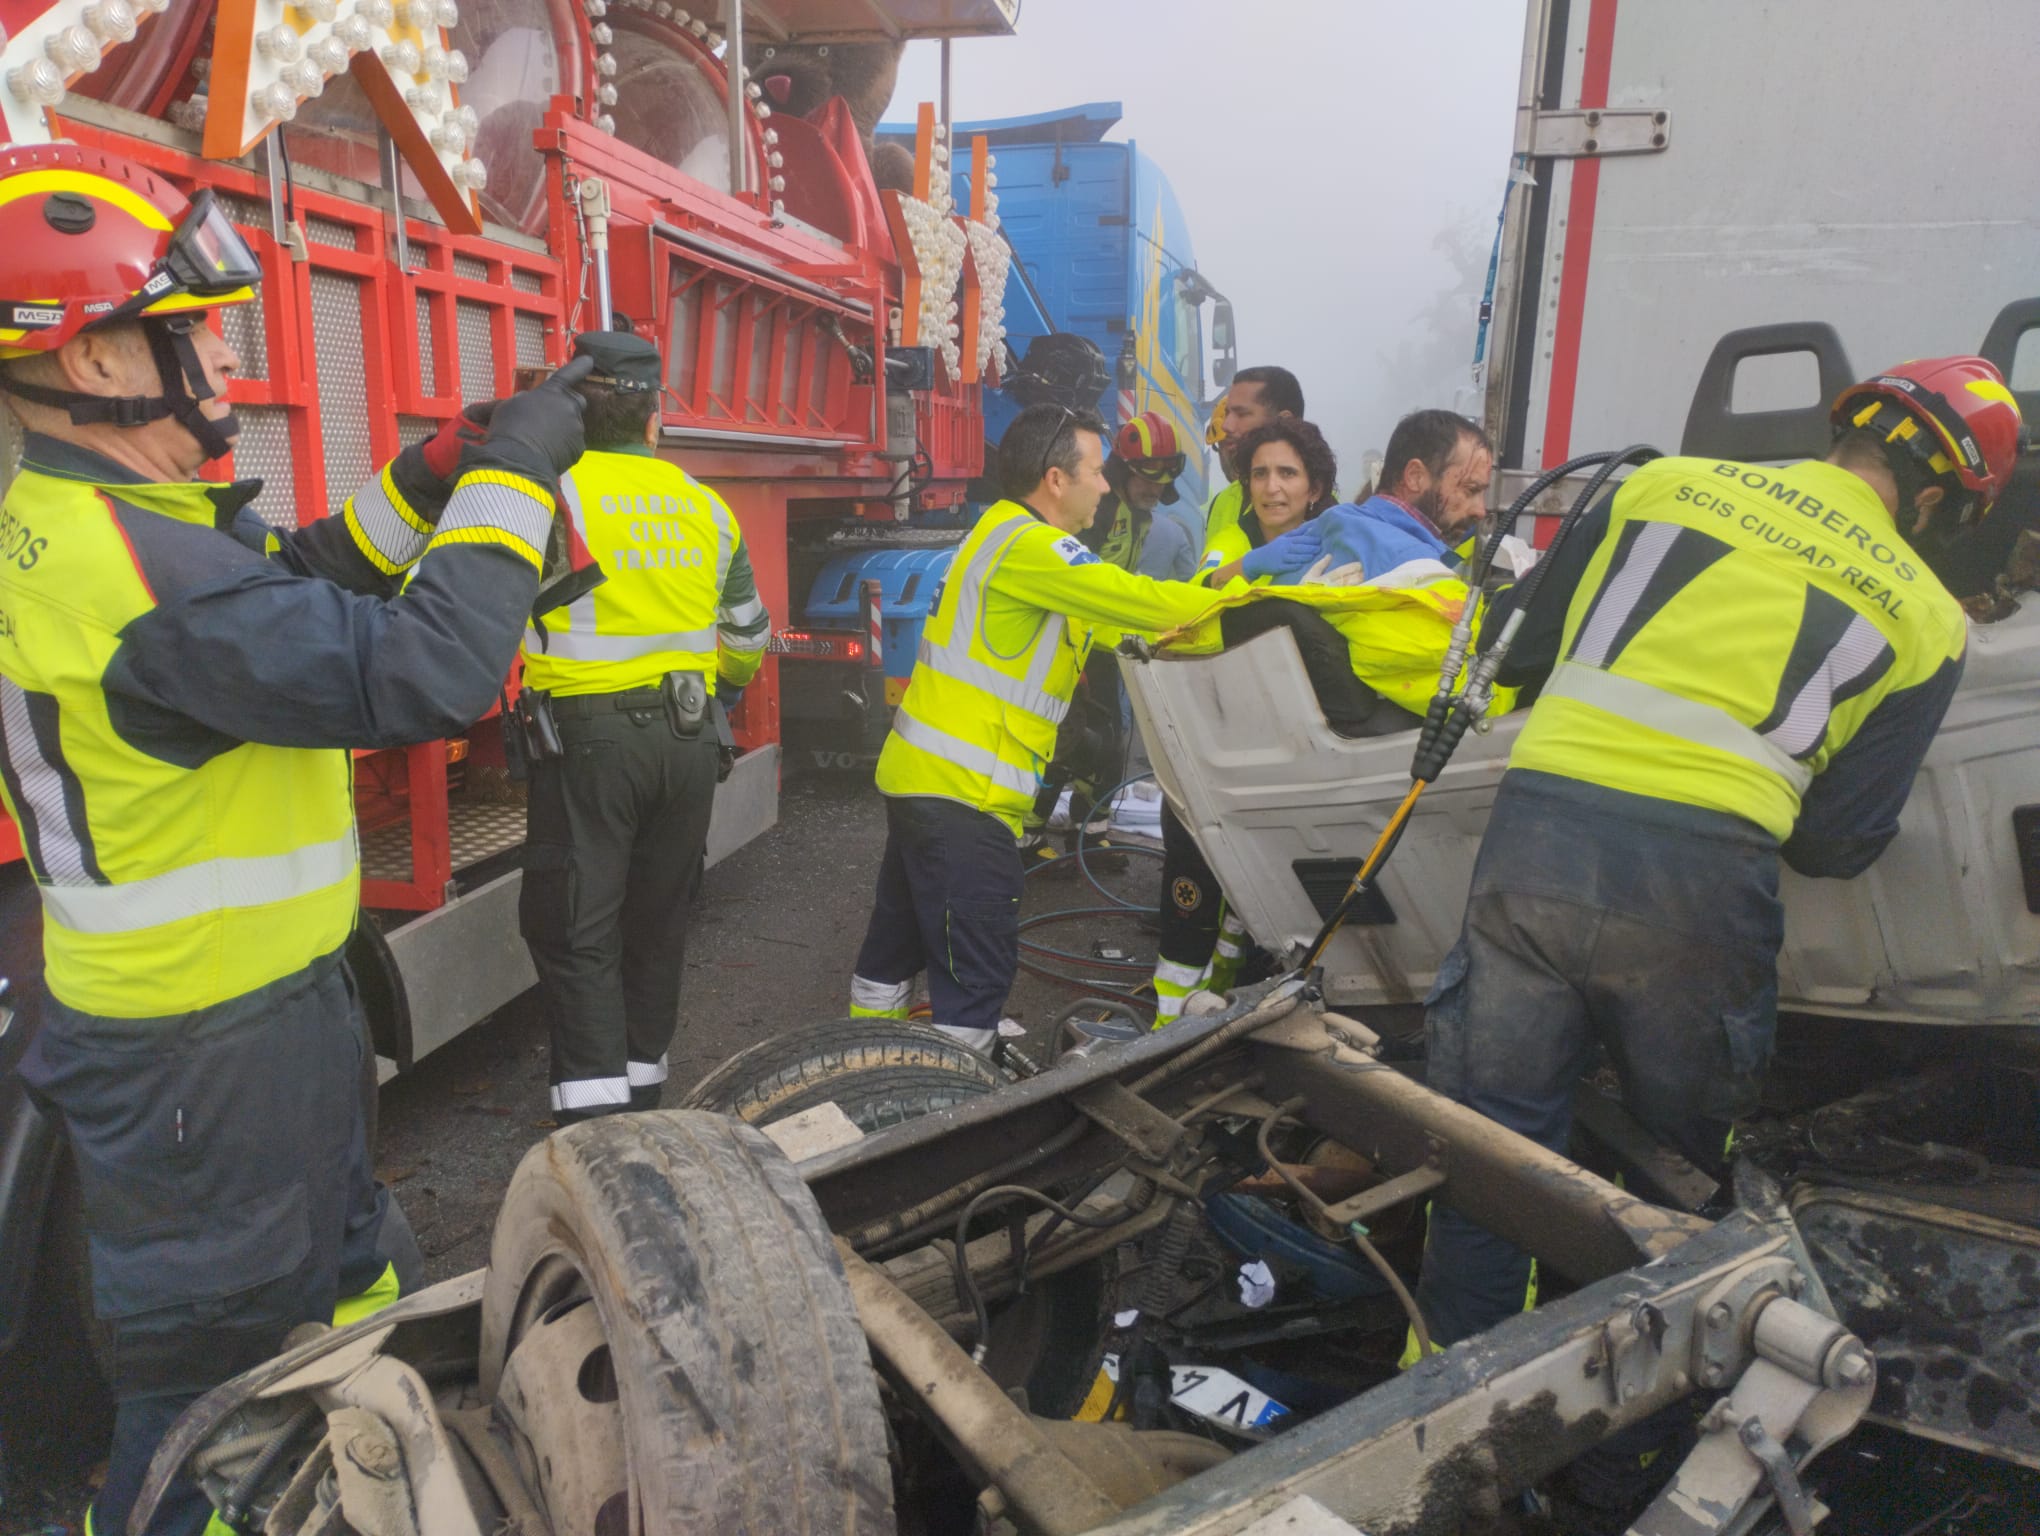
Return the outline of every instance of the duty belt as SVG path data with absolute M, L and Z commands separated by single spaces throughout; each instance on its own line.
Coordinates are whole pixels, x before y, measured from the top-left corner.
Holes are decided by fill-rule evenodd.
M 661 691 L 656 688 L 642 688 L 610 693 L 592 693 L 563 696 L 555 695 L 551 698 L 551 708 L 557 720 L 586 719 L 613 712 L 658 711 L 664 708 Z

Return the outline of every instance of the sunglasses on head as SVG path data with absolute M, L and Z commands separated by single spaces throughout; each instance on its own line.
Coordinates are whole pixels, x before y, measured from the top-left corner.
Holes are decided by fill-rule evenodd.
M 1045 478 L 1055 454 L 1056 448 L 1064 433 L 1077 419 L 1076 413 L 1067 406 L 1058 407 L 1061 414 L 1045 445 L 1036 480 L 1037 485 Z

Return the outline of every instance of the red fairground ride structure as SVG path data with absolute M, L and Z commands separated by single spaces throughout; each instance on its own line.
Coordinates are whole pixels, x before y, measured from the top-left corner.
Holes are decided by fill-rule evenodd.
M 924 107 L 911 192 L 878 190 L 857 123 L 841 96 L 796 117 L 750 77 L 741 60 L 874 43 L 887 58 L 910 38 L 1006 35 L 1018 0 L 704 0 L 704 13 L 651 0 L 61 0 L 0 3 L 0 110 L 11 142 L 68 138 L 124 153 L 186 189 L 213 187 L 264 262 L 259 302 L 217 312 L 245 367 L 230 391 L 244 430 L 222 476 L 262 478 L 261 515 L 281 527 L 332 514 L 377 466 L 475 400 L 500 395 L 565 358 L 574 334 L 610 321 L 656 342 L 666 362 L 663 451 L 721 494 L 741 521 L 765 604 L 786 622 L 789 529 L 813 521 L 889 521 L 960 502 L 983 457 L 982 374 L 999 368 L 1004 268 L 989 175 L 974 175 L 973 218 L 950 206 L 947 132 Z M 401 1069 L 530 984 L 515 920 L 523 805 L 505 786 L 501 719 L 493 713 L 457 739 L 357 755 L 356 774 L 366 913 L 355 956 L 383 1057 Z M 769 660 L 734 717 L 741 758 L 717 798 L 711 862 L 776 820 L 780 764 L 777 660 Z M 14 828 L 0 816 L 0 867 L 23 858 Z

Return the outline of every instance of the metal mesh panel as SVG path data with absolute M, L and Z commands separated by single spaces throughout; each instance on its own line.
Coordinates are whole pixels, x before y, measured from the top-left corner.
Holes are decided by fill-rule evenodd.
M 310 282 L 328 513 L 335 513 L 374 469 L 369 428 L 369 405 L 365 378 L 361 281 L 350 277 L 314 270 Z
M 270 228 L 270 208 L 266 199 L 259 199 L 223 192 L 216 192 L 216 200 L 226 211 L 233 222 L 266 231 Z
M 488 281 L 488 266 L 482 259 L 456 252 L 452 258 L 452 268 L 455 275 L 464 280 L 483 282 Z
M 517 312 L 513 317 L 516 358 L 518 366 L 544 366 L 544 325 L 542 316 L 525 312 Z
M 309 241 L 343 248 L 350 251 L 355 250 L 357 245 L 355 226 L 346 222 L 313 214 L 305 214 L 302 219 Z
M 397 420 L 397 430 L 401 446 L 406 448 L 424 441 L 436 434 L 441 423 L 430 418 L 406 415 L 398 415 Z
M 424 394 L 438 394 L 439 388 L 433 334 L 430 318 L 430 302 L 426 293 L 419 291 L 414 294 L 416 306 L 416 324 L 421 386 Z
M 456 303 L 461 392 L 462 400 L 479 400 L 493 398 L 497 394 L 490 309 L 483 304 L 463 300 Z
M 267 380 L 269 376 L 262 297 L 258 287 L 254 300 L 224 307 L 219 311 L 224 337 L 241 359 L 240 377 L 252 380 Z
M 242 404 L 235 409 L 241 428 L 234 455 L 235 474 L 240 478 L 261 478 L 264 488 L 252 506 L 267 524 L 286 531 L 298 527 L 287 414 L 285 407 Z
M 542 292 L 542 284 L 539 274 L 513 267 L 510 270 L 510 281 L 513 288 L 519 291 L 536 294 Z

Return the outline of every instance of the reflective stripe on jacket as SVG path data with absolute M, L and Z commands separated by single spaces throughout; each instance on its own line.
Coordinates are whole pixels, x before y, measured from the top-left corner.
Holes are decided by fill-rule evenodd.
M 561 480 L 573 565 L 599 564 L 607 580 L 569 606 L 546 616 L 544 634 L 528 629 L 524 646 L 526 684 L 564 695 L 618 692 L 654 686 L 669 672 L 692 671 L 705 674 L 712 694 L 718 679 L 740 688 L 755 677 L 770 638 L 770 620 L 759 597 L 738 524 L 723 500 L 670 462 L 647 453 L 590 451 Z
M 1219 569 L 1244 558 L 1254 546 L 1246 531 L 1237 521 L 1224 528 L 1208 534 L 1206 547 L 1195 578 L 1200 584 L 1207 584 Z
M 1019 503 L 1002 500 L 984 513 L 952 561 L 937 610 L 924 629 L 920 655 L 877 765 L 877 787 L 893 796 L 931 795 L 955 800 L 1005 820 L 1017 837 L 1054 751 L 1056 735 L 1092 642 L 1125 632 L 1155 634 L 1196 620 L 1212 607 L 1212 594 L 1188 583 L 1153 581 L 1102 562 L 1074 536 L 1061 533 Z
M 1821 462 L 1777 468 L 1677 457 L 1635 470 L 1611 501 L 1608 530 L 1584 572 L 1566 617 L 1558 663 L 1512 753 L 1511 765 L 1742 816 L 1783 841 L 1790 836 L 1808 787 L 1886 698 L 1958 671 L 1967 636 L 1963 612 L 1902 538 L 1874 491 L 1850 472 Z

